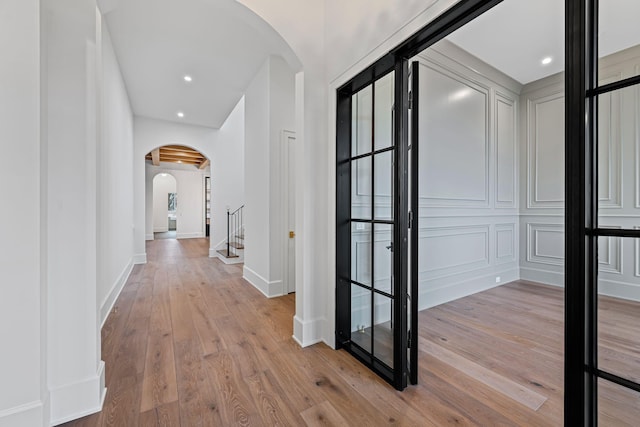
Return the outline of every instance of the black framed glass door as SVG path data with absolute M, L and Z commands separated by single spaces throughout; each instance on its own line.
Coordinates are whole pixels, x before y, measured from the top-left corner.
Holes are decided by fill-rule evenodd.
M 344 348 L 400 390 L 406 386 L 407 328 L 406 277 L 401 265 L 406 265 L 406 230 L 401 229 L 399 220 L 406 215 L 406 174 L 402 170 L 406 153 L 406 137 L 403 144 L 397 133 L 399 127 L 396 118 L 406 116 L 399 107 L 395 88 L 398 81 L 405 77 L 402 68 L 399 75 L 395 67 L 381 68 L 366 81 L 343 88 L 339 94 L 338 129 L 338 197 L 337 212 L 338 228 L 337 265 L 338 269 L 336 346 Z
M 399 390 L 418 382 L 417 283 L 417 260 L 417 223 L 413 228 L 411 211 L 417 212 L 417 142 L 417 123 L 418 72 L 410 73 L 408 60 L 503 0 L 464 0 L 456 4 L 393 50 L 337 90 L 336 184 L 336 347 L 345 349 Z

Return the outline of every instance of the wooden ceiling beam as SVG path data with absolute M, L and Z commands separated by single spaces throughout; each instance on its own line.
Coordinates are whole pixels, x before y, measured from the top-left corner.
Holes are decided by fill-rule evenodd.
M 170 162 L 188 164 L 194 165 L 198 165 L 201 163 L 200 162 L 192 160 L 178 159 L 171 158 L 167 159 L 162 159 L 161 157 L 161 162 Z
M 189 153 L 174 151 L 166 151 L 162 149 L 160 149 L 160 155 L 178 156 L 188 158 L 193 158 L 201 160 L 205 158 L 205 157 L 198 153 Z
M 208 159 L 204 159 L 200 164 L 198 167 L 201 170 L 207 167 L 209 164 L 210 163 Z
M 173 145 L 167 145 L 161 147 L 162 149 L 178 151 L 190 151 L 195 153 L 199 152 L 197 151 L 185 146 Z
M 194 159 L 179 158 L 171 157 L 161 157 L 160 160 L 162 162 L 177 162 L 179 161 L 184 163 L 199 164 L 201 163 L 201 161 Z
M 156 149 L 151 152 L 152 162 L 152 164 L 155 166 L 159 166 L 160 162 L 160 150 L 158 149 Z

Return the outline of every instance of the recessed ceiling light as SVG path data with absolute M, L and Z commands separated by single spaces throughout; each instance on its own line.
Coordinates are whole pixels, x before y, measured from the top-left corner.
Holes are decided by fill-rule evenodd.
M 543 58 L 541 62 L 543 65 L 547 65 L 551 63 L 552 61 L 552 57 L 547 57 Z
M 180 112 L 177 113 L 177 115 L 179 118 L 183 118 L 184 117 L 184 113 L 180 111 Z
M 186 75 L 183 77 L 185 82 L 190 82 L 192 81 L 192 77 L 190 75 Z

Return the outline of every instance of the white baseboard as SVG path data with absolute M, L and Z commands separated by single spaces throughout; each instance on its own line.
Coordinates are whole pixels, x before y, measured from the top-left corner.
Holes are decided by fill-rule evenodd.
M 306 347 L 323 341 L 322 333 L 325 320 L 324 318 L 318 318 L 307 321 L 304 321 L 296 315 L 293 320 L 294 322 L 294 332 L 292 338 L 302 347 Z
M 269 281 L 245 265 L 243 268 L 243 278 L 264 294 L 268 298 L 278 297 L 284 295 L 283 283 L 282 280 Z
M 633 284 L 615 281 L 600 279 L 598 285 L 598 290 L 599 294 L 622 299 L 640 302 L 640 287 Z
M 168 232 L 169 231 L 168 226 L 166 227 L 154 227 L 153 232 L 156 233 Z
M 132 261 L 134 265 L 141 264 L 146 264 L 147 262 L 147 257 L 146 253 L 142 253 L 140 254 L 136 254 L 133 256 Z
M 96 374 L 89 379 L 50 390 L 51 414 L 51 426 L 55 426 L 73 420 L 101 411 L 102 409 L 106 393 L 104 374 L 104 362 L 100 361 Z
M 46 420 L 44 418 L 44 406 L 42 401 L 38 400 L 4 410 L 0 411 L 0 427 L 23 427 L 42 426 Z
M 228 258 L 221 254 L 216 252 L 215 251 L 215 256 L 219 259 L 224 263 L 229 265 L 234 264 L 240 264 L 244 262 L 244 258 L 242 254 L 237 257 L 233 258 Z
M 209 258 L 214 258 L 218 257 L 218 253 L 217 253 L 216 249 L 209 248 Z
M 204 238 L 205 236 L 203 232 L 197 232 L 193 233 L 177 233 L 176 238 L 179 239 L 198 238 Z
M 522 280 L 526 280 L 554 286 L 564 287 L 564 274 L 557 272 L 539 269 L 528 267 L 520 267 L 520 277 Z
M 150 241 L 154 240 L 154 236 L 152 232 L 151 234 L 147 234 L 145 235 L 145 239 L 146 241 Z
M 100 307 L 100 323 L 102 329 L 106 320 L 116 301 L 128 279 L 133 267 L 133 257 L 129 262 L 116 281 L 113 285 L 111 289 L 105 299 L 102 303 Z
M 427 290 L 422 290 L 419 295 L 419 310 L 423 310 L 429 308 L 467 296 L 505 284 L 519 279 L 519 272 L 518 268 L 513 268 L 496 272 L 492 272 L 483 276 L 473 277 L 469 279 L 439 287 L 431 288 L 432 284 Z M 498 274 L 501 279 L 499 283 L 495 281 Z

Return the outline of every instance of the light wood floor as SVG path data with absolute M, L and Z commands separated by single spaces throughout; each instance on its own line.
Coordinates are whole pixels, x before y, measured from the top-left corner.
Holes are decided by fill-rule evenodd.
M 149 426 L 306 425 L 367 426 L 390 425 L 441 426 L 450 425 L 509 426 L 562 426 L 563 332 L 562 291 L 551 287 L 517 282 L 420 312 L 420 384 L 398 393 L 344 351 L 334 351 L 322 343 L 302 349 L 292 339 L 293 295 L 269 300 L 241 278 L 241 267 L 208 258 L 208 241 L 204 239 L 150 241 L 147 245 L 148 265 L 136 266 L 102 331 L 102 357 L 106 364 L 106 383 L 108 390 L 103 412 L 66 424 L 70 426 Z M 602 425 L 631 425 L 640 418 L 640 399 L 632 394 L 612 390 L 600 403 Z

